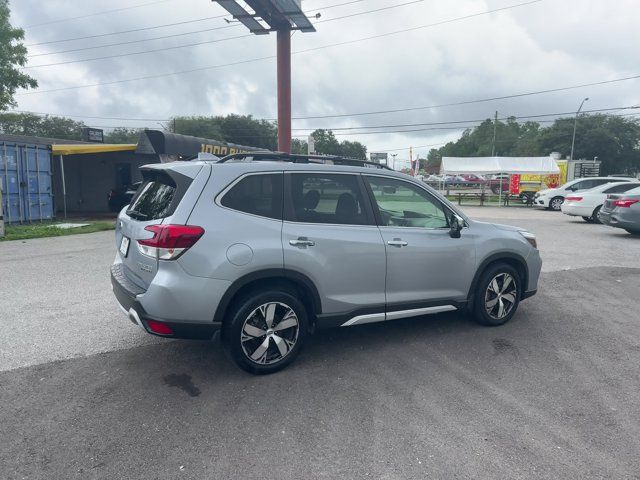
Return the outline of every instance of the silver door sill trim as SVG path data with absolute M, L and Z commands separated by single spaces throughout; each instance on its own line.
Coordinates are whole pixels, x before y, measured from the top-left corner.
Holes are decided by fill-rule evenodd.
M 352 318 L 340 326 L 343 327 L 362 324 L 379 322 L 385 320 L 385 313 L 376 313 L 374 314 L 369 314 L 356 316 Z
M 384 321 L 423 315 L 430 314 L 434 314 L 449 311 L 458 310 L 454 305 L 442 305 L 440 306 L 426 307 L 422 308 L 390 312 L 386 313 L 379 313 L 355 316 L 340 326 L 344 327 Z
M 409 317 L 439 313 L 458 309 L 452 305 L 440 305 L 442 306 L 437 306 L 421 308 L 417 309 L 405 310 L 399 311 L 387 312 L 386 316 L 386 320 L 392 320 Z

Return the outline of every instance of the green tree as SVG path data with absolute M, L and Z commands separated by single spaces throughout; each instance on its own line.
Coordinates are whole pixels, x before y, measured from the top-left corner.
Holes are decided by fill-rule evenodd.
M 277 149 L 277 126 L 272 122 L 254 119 L 251 115 L 246 116 L 233 114 L 225 116 L 206 116 L 174 117 L 169 126 L 175 129 L 176 133 L 250 146 L 272 150 Z
M 120 144 L 124 144 L 137 143 L 140 133 L 144 129 L 128 128 L 124 127 L 116 128 L 109 132 L 105 132 L 104 137 L 104 142 L 107 143 Z
M 574 159 L 592 159 L 596 157 L 602 162 L 602 174 L 622 173 L 633 174 L 640 172 L 640 120 L 613 115 L 581 115 L 577 121 Z M 495 147 L 496 155 L 505 156 L 545 156 L 558 151 L 564 158 L 570 155 L 575 118 L 559 118 L 549 127 L 542 127 L 536 122 L 519 123 L 513 118 L 497 122 Z M 438 149 L 432 149 L 428 156 L 429 161 L 438 162 L 444 156 L 454 156 L 467 157 L 492 155 L 494 121 L 487 119 L 477 127 L 464 131 L 460 139 L 454 142 L 450 142 Z
M 24 66 L 27 61 L 27 49 L 22 42 L 24 38 L 24 30 L 19 28 L 13 28 L 9 22 L 10 12 L 8 0 L 0 0 L 0 110 L 15 106 L 14 94 L 18 88 L 36 88 L 38 85 L 37 81 L 28 75 L 21 72 L 18 67 Z
M 62 139 L 77 140 L 81 140 L 82 136 L 82 129 L 86 124 L 65 117 L 49 116 L 43 116 L 27 113 L 0 113 L 0 133 L 9 134 L 48 137 Z
M 339 142 L 331 130 L 317 129 L 310 135 L 314 138 L 316 154 L 335 155 L 359 159 L 365 159 L 367 150 L 366 146 L 358 142 L 345 141 Z

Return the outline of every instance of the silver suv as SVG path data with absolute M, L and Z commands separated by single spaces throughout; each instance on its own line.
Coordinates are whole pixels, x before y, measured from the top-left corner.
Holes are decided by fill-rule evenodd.
M 120 212 L 116 228 L 117 254 L 110 273 L 116 298 L 129 318 L 149 333 L 170 338 L 211 338 L 219 329 L 225 350 L 242 369 L 259 374 L 277 371 L 293 361 L 311 332 L 319 328 L 356 325 L 455 310 L 472 312 L 477 321 L 485 325 L 502 325 L 513 317 L 520 301 L 536 293 L 541 264 L 534 234 L 518 228 L 473 221 L 441 195 L 420 181 L 373 163 L 328 157 L 299 156 L 269 153 L 235 154 L 218 161 L 194 161 L 151 165 L 142 168 L 143 182 L 130 204 Z

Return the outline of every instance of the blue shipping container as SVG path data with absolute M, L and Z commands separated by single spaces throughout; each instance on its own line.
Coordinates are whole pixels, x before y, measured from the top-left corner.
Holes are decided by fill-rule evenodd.
M 2 194 L 5 223 L 27 222 L 50 219 L 53 217 L 52 164 L 52 157 L 50 149 L 46 146 L 30 144 L 19 144 L 8 142 L 0 142 L 0 183 Z

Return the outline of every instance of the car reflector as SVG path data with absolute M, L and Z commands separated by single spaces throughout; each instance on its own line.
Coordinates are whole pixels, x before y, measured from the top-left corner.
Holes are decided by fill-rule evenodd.
M 147 320 L 146 322 L 149 329 L 154 333 L 161 335 L 173 335 L 174 333 L 170 327 L 163 323 L 157 321 L 151 320 Z

